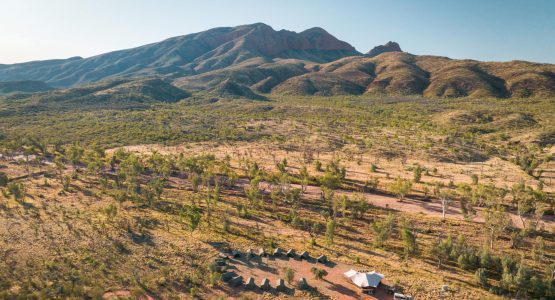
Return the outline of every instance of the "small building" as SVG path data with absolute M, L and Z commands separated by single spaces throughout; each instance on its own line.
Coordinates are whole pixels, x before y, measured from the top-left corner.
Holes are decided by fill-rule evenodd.
M 274 256 L 281 256 L 283 254 L 283 250 L 282 249 L 278 247 L 278 248 L 275 249 L 273 253 Z
M 344 273 L 344 274 L 352 283 L 365 291 L 374 291 L 379 285 L 384 277 L 385 276 L 374 271 L 366 273 L 360 272 L 354 270 L 350 270 Z
M 327 264 L 328 260 L 326 256 L 324 255 L 322 255 L 318 257 L 317 260 L 318 262 L 323 264 Z
M 304 290 L 308 289 L 309 287 L 309 286 L 305 278 L 303 277 L 302 276 L 299 280 L 298 285 L 299 289 Z
M 240 258 L 242 255 L 241 251 L 237 250 L 233 250 L 231 253 L 232 257 L 235 258 Z
M 261 283 L 260 285 L 260 289 L 267 291 L 271 289 L 270 282 L 268 278 L 264 278 Z
M 226 260 L 218 258 L 219 259 L 215 259 L 214 262 L 216 266 L 226 266 L 227 264 Z
M 289 249 L 286 254 L 288 257 L 295 257 L 296 255 L 295 250 L 293 249 Z
M 267 256 L 267 254 L 264 248 L 260 248 L 258 252 L 258 255 L 261 257 Z
M 394 298 L 392 299 L 397 300 L 411 300 L 414 299 L 410 296 L 399 293 L 394 293 Z
M 300 259 L 309 259 L 310 257 L 309 253 L 307 251 L 303 251 L 299 256 L 300 256 Z
M 255 281 L 253 277 L 249 277 L 246 282 L 245 285 L 245 289 L 250 290 L 252 290 L 256 288 L 256 286 Z
M 276 290 L 280 291 L 284 291 L 286 289 L 285 285 L 284 280 L 280 278 L 276 282 Z
M 254 249 L 249 248 L 249 250 L 248 248 L 245 254 L 247 258 L 250 258 L 255 256 L 255 254 L 253 250 Z
M 233 287 L 236 287 L 242 284 L 243 282 L 243 277 L 241 276 L 235 276 L 237 277 L 233 277 L 229 282 L 229 285 Z
M 220 277 L 221 277 L 222 281 L 227 282 L 229 281 L 234 277 L 237 275 L 233 272 L 224 272 L 226 273 L 222 273 Z

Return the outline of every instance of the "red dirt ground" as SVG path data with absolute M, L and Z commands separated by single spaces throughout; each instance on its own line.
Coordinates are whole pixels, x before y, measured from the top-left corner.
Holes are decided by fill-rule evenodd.
M 231 259 L 229 262 L 229 271 L 233 271 L 239 275 L 243 276 L 245 282 L 249 277 L 253 277 L 258 287 L 264 278 L 268 278 L 272 288 L 268 293 L 279 294 L 275 289 L 276 283 L 278 279 L 285 279 L 285 271 L 288 266 L 295 271 L 294 281 L 290 284 L 286 282 L 287 291 L 281 293 L 293 295 L 297 287 L 298 280 L 303 276 L 306 280 L 311 288 L 316 288 L 317 291 L 334 299 L 348 300 L 355 299 L 374 299 L 385 300 L 393 299 L 392 295 L 387 294 L 387 282 L 385 279 L 378 289 L 376 295 L 372 296 L 361 293 L 360 289 L 351 283 L 343 274 L 354 267 L 348 265 L 343 263 L 335 263 L 331 262 L 326 265 L 316 262 L 315 258 L 310 258 L 309 261 L 284 256 L 276 257 L 271 256 L 262 258 L 256 256 L 249 259 L 244 258 L 238 259 Z M 315 280 L 310 270 L 313 267 L 326 270 L 329 274 L 322 280 Z M 247 293 L 260 294 L 264 292 L 258 288 Z M 240 286 L 235 288 L 238 292 L 244 290 L 244 286 Z

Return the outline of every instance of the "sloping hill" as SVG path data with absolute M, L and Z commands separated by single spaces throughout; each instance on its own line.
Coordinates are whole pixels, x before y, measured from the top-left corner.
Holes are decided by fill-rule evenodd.
M 253 92 L 250 88 L 242 84 L 232 81 L 234 80 L 227 79 L 215 87 L 211 90 L 210 94 L 220 97 L 229 98 L 243 98 L 255 100 L 265 100 L 266 98 Z
M 52 87 L 41 81 L 23 80 L 25 81 L 16 81 L 0 82 L 0 94 L 15 93 L 29 93 L 42 92 L 52 90 Z
M 289 93 L 305 95 L 322 94 L 359 94 L 364 93 L 394 95 L 421 95 L 431 97 L 495 97 L 499 98 L 514 97 L 555 96 L 555 65 L 516 61 L 508 62 L 482 62 L 470 60 L 456 60 L 434 56 L 419 56 L 401 52 L 388 52 L 372 57 L 359 56 L 346 58 L 318 66 L 316 71 L 296 79 L 292 78 L 274 88 L 272 92 L 281 93 Z M 310 78 L 310 86 L 316 90 L 308 88 L 306 78 Z M 328 88 L 333 81 L 334 89 Z
M 156 78 L 148 78 L 135 80 L 123 79 L 113 80 L 84 85 L 78 87 L 42 93 L 31 94 L 25 98 L 20 95 L 9 96 L 4 99 L 8 103 L 17 103 L 19 108 L 20 107 L 27 111 L 34 111 L 48 109 L 69 109 L 91 107 L 134 107 L 144 104 L 161 103 L 172 103 L 189 97 L 190 93 L 176 87 L 166 81 Z
M 339 40 L 320 28 L 314 28 L 298 33 L 284 30 L 276 31 L 269 26 L 261 23 L 234 27 L 217 28 L 198 33 L 171 38 L 164 41 L 130 49 L 112 52 L 84 59 L 79 57 L 62 60 L 41 61 L 10 65 L 0 65 L 0 80 L 42 80 L 53 86 L 64 87 L 116 77 L 164 76 L 173 78 L 199 74 L 239 64 L 251 60 L 258 64 L 268 62 L 276 58 L 293 58 L 318 62 L 326 62 L 347 56 L 360 54 L 349 44 Z

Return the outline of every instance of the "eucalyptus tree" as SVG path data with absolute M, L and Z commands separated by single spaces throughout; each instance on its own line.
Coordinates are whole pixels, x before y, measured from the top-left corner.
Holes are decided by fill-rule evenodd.
M 65 155 L 67 159 L 71 162 L 73 168 L 72 177 L 76 179 L 79 168 L 79 164 L 81 163 L 84 153 L 84 149 L 79 143 L 75 143 L 66 147 L 65 151 Z
M 304 165 L 303 165 L 300 170 L 299 173 L 301 186 L 302 192 L 305 192 L 307 187 L 310 182 L 310 175 L 308 170 L 306 166 Z
M 394 181 L 390 186 L 390 188 L 391 192 L 395 194 L 398 198 L 400 203 L 401 202 L 402 202 L 407 194 L 411 191 L 412 187 L 412 183 L 409 180 L 401 178 L 402 177 L 397 177 Z
M 456 195 L 453 190 L 446 188 L 448 189 L 442 189 L 439 194 L 439 197 L 442 208 L 442 219 L 445 220 L 446 216 L 446 214 L 449 208 L 451 203 L 454 199 Z
M 138 176 L 143 172 L 144 168 L 143 164 L 138 156 L 134 154 L 129 154 L 125 159 L 120 162 L 119 168 L 117 172 L 118 176 L 123 179 L 125 184 L 127 188 L 128 193 L 135 194 L 140 192 L 140 185 L 138 181 Z
M 494 243 L 497 239 L 500 234 L 502 233 L 512 225 L 511 219 L 509 215 L 501 205 L 494 205 L 496 206 L 489 207 L 484 210 L 485 216 L 485 221 L 484 225 L 488 232 L 488 236 L 490 244 L 490 249 L 493 249 Z

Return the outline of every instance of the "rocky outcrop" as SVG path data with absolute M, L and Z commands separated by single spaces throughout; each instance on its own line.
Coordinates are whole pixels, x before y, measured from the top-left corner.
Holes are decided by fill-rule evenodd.
M 398 43 L 390 41 L 384 45 L 380 45 L 375 47 L 369 51 L 366 55 L 370 57 L 373 57 L 383 53 L 390 52 L 402 52 L 402 51 Z

